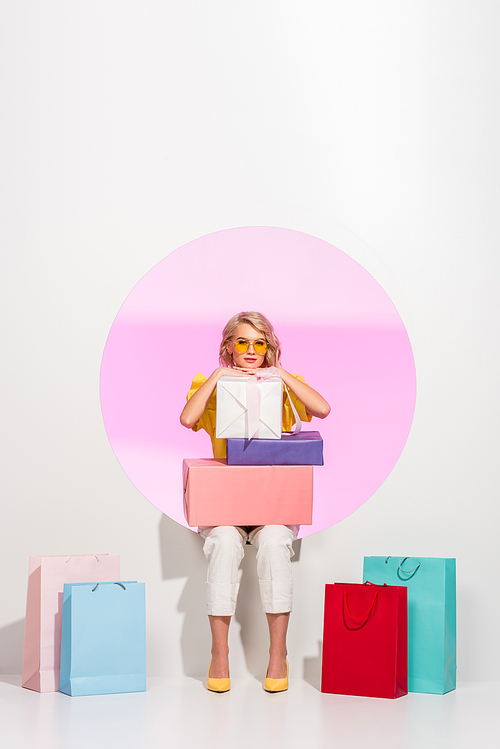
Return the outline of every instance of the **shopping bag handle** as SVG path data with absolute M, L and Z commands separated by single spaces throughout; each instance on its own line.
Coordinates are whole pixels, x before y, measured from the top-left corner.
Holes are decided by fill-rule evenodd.
M 415 572 L 421 565 L 421 563 L 418 563 L 413 569 L 409 571 L 402 568 L 402 564 L 408 559 L 407 557 L 402 559 L 399 563 L 399 568 L 402 573 L 407 574 L 411 574 Z
M 421 563 L 418 563 L 415 568 L 409 571 L 405 570 L 402 568 L 402 564 L 409 558 L 407 557 L 406 557 L 399 561 L 399 569 L 402 573 L 407 574 L 411 574 L 415 572 L 421 565 Z M 392 557 L 388 556 L 385 560 L 386 565 L 387 564 L 389 559 Z
M 349 610 L 348 606 L 347 597 L 347 589 L 344 589 L 344 601 L 345 609 L 350 617 L 354 620 L 358 621 L 370 615 L 378 595 L 378 590 L 375 594 L 371 604 L 368 609 L 363 615 L 358 617 L 354 617 Z
M 125 590 L 126 590 L 125 586 L 120 582 L 116 582 L 113 584 L 118 585 L 124 589 Z M 93 588 L 91 592 L 93 592 L 99 587 L 99 583 L 97 583 L 94 588 Z

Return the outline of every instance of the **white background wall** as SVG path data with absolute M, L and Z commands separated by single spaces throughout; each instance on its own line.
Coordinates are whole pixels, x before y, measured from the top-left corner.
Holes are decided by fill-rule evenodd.
M 20 672 L 28 555 L 108 551 L 122 554 L 122 578 L 145 580 L 148 594 L 148 653 L 150 674 L 203 674 L 208 663 L 209 632 L 204 617 L 204 563 L 198 537 L 159 514 L 133 487 L 113 456 L 101 421 L 98 386 L 101 355 L 113 318 L 133 285 L 164 256 L 191 239 L 232 226 L 269 225 L 305 231 L 340 247 L 368 269 L 387 291 L 403 317 L 413 345 L 418 377 L 417 409 L 410 439 L 392 475 L 365 506 L 334 528 L 303 541 L 295 571 L 296 604 L 290 631 L 290 650 L 296 674 L 317 680 L 324 582 L 360 579 L 364 554 L 457 556 L 458 574 L 459 679 L 498 679 L 500 658 L 496 644 L 500 608 L 498 585 L 499 390 L 498 386 L 499 84 L 498 3 L 492 1 L 304 0 L 242 2 L 238 0 L 129 2 L 122 0 L 29 2 L 5 0 L 0 10 L 2 195 L 1 203 L 2 411 L 1 671 Z M 240 604 L 232 632 L 232 672 L 262 676 L 267 648 L 250 550 L 244 564 Z

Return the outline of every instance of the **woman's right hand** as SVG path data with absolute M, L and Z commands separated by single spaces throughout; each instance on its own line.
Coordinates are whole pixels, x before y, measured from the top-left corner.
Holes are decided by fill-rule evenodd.
M 247 376 L 246 372 L 240 368 L 234 368 L 218 367 L 211 376 L 218 380 L 222 377 L 227 376 Z

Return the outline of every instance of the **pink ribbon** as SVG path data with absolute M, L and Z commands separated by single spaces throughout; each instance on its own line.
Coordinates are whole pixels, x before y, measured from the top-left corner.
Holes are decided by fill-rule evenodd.
M 260 411 L 260 391 L 258 387 L 258 381 L 277 377 L 281 379 L 280 373 L 276 367 L 269 367 L 248 377 L 246 384 L 246 391 L 248 419 L 248 438 L 251 439 L 255 437 L 259 429 Z M 301 431 L 302 423 L 297 411 L 293 403 L 288 389 L 284 383 L 283 383 L 288 395 L 290 405 L 295 418 L 295 426 L 292 433 L 296 434 Z

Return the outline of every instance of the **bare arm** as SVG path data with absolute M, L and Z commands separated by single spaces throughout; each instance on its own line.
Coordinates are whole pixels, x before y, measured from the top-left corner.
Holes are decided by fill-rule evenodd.
M 283 381 L 287 386 L 298 398 L 304 405 L 308 414 L 323 419 L 329 415 L 331 408 L 327 401 L 316 391 L 308 385 L 295 377 L 282 368 L 278 368 Z
M 245 376 L 245 373 L 235 368 L 231 369 L 221 367 L 216 369 L 204 383 L 198 389 L 187 402 L 181 414 L 180 419 L 181 424 L 187 428 L 192 429 L 197 423 L 203 414 L 211 398 L 219 379 L 224 376 Z

